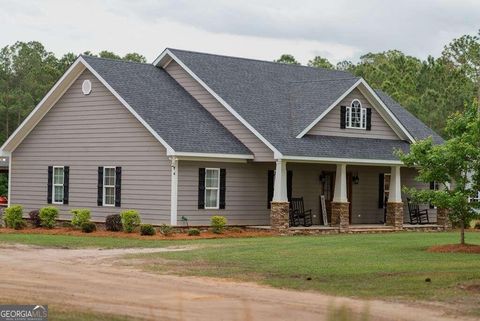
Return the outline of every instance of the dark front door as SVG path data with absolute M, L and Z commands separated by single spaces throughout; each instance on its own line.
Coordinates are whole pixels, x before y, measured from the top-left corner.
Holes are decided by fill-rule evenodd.
M 353 223 L 352 222 L 352 173 L 347 173 L 347 196 L 349 203 L 349 224 Z

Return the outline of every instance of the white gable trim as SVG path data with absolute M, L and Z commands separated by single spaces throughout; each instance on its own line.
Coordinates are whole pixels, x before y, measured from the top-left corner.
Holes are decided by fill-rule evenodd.
M 5 152 L 13 152 L 18 146 L 63 95 L 83 71 L 87 69 L 98 78 L 101 83 L 131 112 L 134 116 L 167 150 L 167 155 L 173 155 L 175 152 L 172 147 L 167 144 L 145 121 L 96 71 L 80 56 L 58 81 L 16 130 L 7 140 L 0 149 Z M 51 102 L 46 103 L 50 98 L 56 96 Z M 63 85 L 64 86 L 60 92 L 59 87 Z
M 365 87 L 370 94 L 374 97 L 376 103 L 378 103 L 393 122 L 400 130 L 403 135 L 408 138 L 411 143 L 415 142 L 414 138 L 403 125 L 393 114 L 363 78 L 361 78 L 346 91 L 336 100 L 323 112 L 299 134 L 295 138 L 301 138 L 305 135 L 317 124 L 336 106 L 349 94 L 356 88 L 361 84 Z M 399 134 L 395 128 L 391 128 L 398 134 Z
M 161 66 L 164 68 L 166 64 L 170 63 L 172 59 L 176 62 L 193 78 L 223 106 L 236 118 L 246 127 L 259 139 L 268 147 L 274 152 L 274 158 L 277 159 L 282 157 L 282 154 L 265 138 L 252 126 L 240 115 L 224 100 L 216 93 L 204 82 L 190 69 L 177 57 L 168 49 L 163 50 L 165 51 L 152 63 L 156 66 L 168 55 L 171 59 L 167 61 L 167 63 Z
M 339 164 L 362 165 L 382 166 L 401 165 L 405 165 L 399 160 L 362 159 L 358 158 L 346 158 L 324 157 L 319 157 L 297 156 L 285 156 L 281 158 L 287 161 L 291 161 L 309 163 Z

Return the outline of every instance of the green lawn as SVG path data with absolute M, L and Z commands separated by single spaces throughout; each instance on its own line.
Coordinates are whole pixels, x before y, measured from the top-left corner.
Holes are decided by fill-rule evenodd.
M 253 281 L 277 287 L 319 291 L 331 294 L 357 297 L 411 300 L 417 299 L 445 301 L 465 306 L 465 310 L 479 314 L 480 293 L 466 289 L 469 285 L 480 284 L 480 254 L 449 254 L 429 253 L 425 251 L 429 246 L 456 243 L 459 238 L 457 232 L 439 233 L 402 232 L 402 233 L 278 237 L 184 241 L 159 241 L 109 238 L 42 235 L 8 234 L 0 234 L 0 242 L 14 242 L 47 246 L 90 247 L 160 247 L 195 243 L 201 247 L 190 251 L 132 255 L 131 258 L 148 258 L 148 265 L 141 265 L 145 269 L 162 273 L 168 272 L 183 275 L 195 275 L 234 278 L 240 280 Z M 467 243 L 480 244 L 480 233 L 471 232 L 466 235 Z M 429 277 L 432 282 L 424 282 Z

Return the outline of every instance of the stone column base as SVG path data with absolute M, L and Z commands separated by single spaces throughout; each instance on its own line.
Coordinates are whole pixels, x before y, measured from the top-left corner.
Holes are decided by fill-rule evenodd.
M 396 229 L 402 229 L 403 225 L 404 217 L 404 206 L 403 202 L 387 202 L 386 221 L 386 225 L 391 226 L 392 226 Z
M 448 216 L 448 209 L 441 208 L 437 208 L 437 225 L 438 225 L 444 229 L 450 229 L 452 228 L 452 224 Z
M 340 227 L 340 230 L 348 230 L 349 226 L 349 202 L 332 202 L 331 205 L 331 225 Z
M 270 222 L 272 230 L 275 230 L 279 232 L 283 232 L 288 230 L 289 226 L 289 202 L 278 202 L 272 201 L 271 203 Z

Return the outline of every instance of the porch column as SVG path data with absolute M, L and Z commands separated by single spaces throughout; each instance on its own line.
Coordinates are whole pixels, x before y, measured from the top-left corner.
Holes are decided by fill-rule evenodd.
M 401 196 L 401 185 L 400 170 L 400 166 L 392 166 L 391 169 L 390 183 L 389 196 L 387 203 L 386 221 L 386 225 L 393 226 L 397 229 L 401 229 L 403 227 L 404 215 L 404 205 Z
M 171 211 L 170 209 L 171 216 L 171 220 L 170 224 L 173 226 L 177 226 L 177 215 L 178 193 L 178 160 L 176 157 L 172 157 L 171 160 Z
M 452 228 L 452 224 L 449 218 L 449 213 L 448 209 L 442 208 L 437 208 L 437 225 L 438 225 L 445 230 L 451 229 Z
M 344 230 L 348 229 L 349 225 L 349 201 L 347 197 L 347 185 L 346 164 L 337 164 L 336 170 L 334 195 L 331 206 L 332 206 L 332 218 L 331 218 L 333 226 L 339 226 L 340 230 Z
M 270 216 L 271 224 L 271 228 L 279 232 L 286 231 L 289 226 L 289 204 L 287 194 L 287 178 L 286 161 L 279 159 L 276 162 L 276 168 L 274 180 L 274 189 L 273 198 L 271 204 L 271 211 Z

